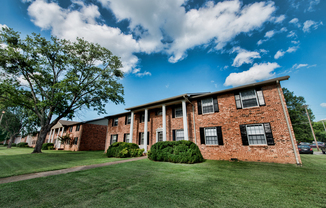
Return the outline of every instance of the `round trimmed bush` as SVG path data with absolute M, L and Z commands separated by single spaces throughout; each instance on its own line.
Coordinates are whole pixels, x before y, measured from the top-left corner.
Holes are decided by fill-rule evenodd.
M 28 147 L 28 143 L 25 142 L 21 142 L 17 144 L 17 147 Z
M 205 161 L 198 147 L 194 142 L 188 141 L 183 140 L 181 141 L 168 141 L 158 142 L 153 145 L 148 153 L 148 157 L 150 160 L 157 161 L 161 161 L 179 163 L 187 163 L 191 164 Z
M 112 144 L 111 144 L 106 153 L 108 157 L 116 157 L 120 158 L 131 157 L 138 157 L 143 155 L 144 149 L 140 149 L 138 145 L 133 143 L 120 142 L 116 142 Z
M 45 150 L 49 150 L 54 148 L 54 143 L 43 143 L 42 146 L 42 148 L 40 149 Z

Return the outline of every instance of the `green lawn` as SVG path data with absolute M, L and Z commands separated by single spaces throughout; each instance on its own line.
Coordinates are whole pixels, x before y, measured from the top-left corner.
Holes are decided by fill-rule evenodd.
M 1 207 L 326 207 L 326 182 L 326 155 L 302 155 L 303 167 L 292 165 L 265 163 L 217 161 L 207 161 L 203 163 L 194 165 L 154 162 L 147 159 L 66 174 L 0 185 L 1 201 Z
M 122 159 L 113 158 L 109 158 L 101 151 L 82 151 L 76 152 L 66 151 L 44 150 L 42 154 L 30 154 L 34 150 L 31 148 L 24 148 L 12 147 L 11 149 L 1 146 L 0 149 L 0 178 L 30 173 L 62 169 L 71 167 L 103 163 L 115 161 Z

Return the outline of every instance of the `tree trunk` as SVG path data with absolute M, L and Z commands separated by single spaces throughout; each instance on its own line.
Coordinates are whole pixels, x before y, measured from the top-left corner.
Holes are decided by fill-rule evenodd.
M 52 127 L 51 125 L 47 125 L 43 127 L 42 127 L 38 136 L 34 150 L 32 153 L 42 153 L 41 148 L 42 150 L 42 146 L 46 138 L 47 134 Z
M 13 140 L 14 140 L 15 136 L 15 134 L 11 136 L 9 140 L 7 148 L 11 148 Z

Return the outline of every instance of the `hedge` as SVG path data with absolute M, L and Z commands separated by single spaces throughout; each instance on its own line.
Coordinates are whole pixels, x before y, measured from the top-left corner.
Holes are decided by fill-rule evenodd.
M 25 142 L 21 142 L 17 144 L 17 147 L 28 147 L 28 143 Z
M 16 143 L 12 143 L 11 146 L 12 147 L 16 147 L 17 146 Z
M 161 161 L 179 163 L 189 163 L 189 164 L 202 162 L 205 160 L 204 159 L 197 145 L 194 143 L 190 141 L 180 140 L 182 141 L 168 141 L 158 142 L 153 145 L 148 153 L 148 157 L 150 160 L 157 161 Z
M 42 146 L 42 150 L 50 150 L 54 148 L 54 143 L 43 143 Z
M 139 147 L 138 145 L 133 143 L 120 142 L 116 142 L 112 144 L 111 144 L 106 153 L 108 157 L 116 157 L 120 158 L 131 157 L 138 157 L 143 155 L 144 149 L 139 149 Z

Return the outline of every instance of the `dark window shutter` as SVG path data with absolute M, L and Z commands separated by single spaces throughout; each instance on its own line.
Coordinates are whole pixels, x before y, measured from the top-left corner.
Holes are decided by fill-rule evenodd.
M 173 106 L 172 111 L 172 118 L 175 118 L 175 108 Z
M 218 139 L 218 145 L 224 145 L 223 140 L 222 131 L 221 126 L 217 126 L 219 127 L 216 127 Z
M 198 114 L 199 115 L 203 114 L 202 113 L 202 111 L 201 100 L 197 100 Z
M 128 115 L 126 115 L 125 118 L 125 125 L 127 125 Z
M 266 105 L 264 99 L 263 92 L 261 88 L 257 88 L 256 91 L 259 103 L 260 106 L 265 106 Z
M 240 96 L 238 92 L 236 93 L 235 94 L 235 100 L 237 109 L 241 109 L 242 108 Z
M 139 132 L 139 140 L 138 144 L 141 145 L 141 132 Z
M 118 142 L 118 135 L 116 135 L 116 142 Z
M 114 126 L 114 117 L 112 120 L 112 126 Z
M 248 146 L 249 145 L 246 129 L 246 125 L 240 125 L 240 129 L 242 140 L 243 145 Z
M 175 130 L 172 130 L 172 133 L 173 141 L 175 141 Z
M 150 113 L 148 111 L 148 123 L 150 120 Z
M 142 123 L 142 115 L 144 114 L 141 113 L 139 114 L 140 118 L 139 116 L 140 123 Z
M 204 128 L 200 128 L 200 136 L 201 144 L 205 144 L 205 139 Z
M 263 126 L 264 124 L 265 136 L 266 134 L 267 145 L 275 145 L 274 139 L 272 133 L 270 123 L 264 123 Z
M 110 146 L 112 143 L 112 134 L 110 140 Z
M 217 100 L 217 96 L 215 97 L 213 97 L 214 111 L 215 112 L 219 112 L 218 101 Z
M 123 142 L 126 142 L 126 134 L 124 134 L 124 138 Z
M 149 145 L 149 140 L 150 140 L 149 136 L 149 132 L 147 132 L 147 145 Z

